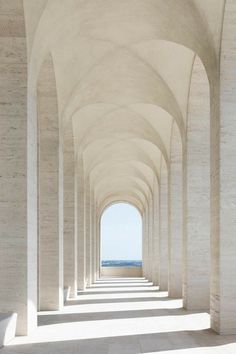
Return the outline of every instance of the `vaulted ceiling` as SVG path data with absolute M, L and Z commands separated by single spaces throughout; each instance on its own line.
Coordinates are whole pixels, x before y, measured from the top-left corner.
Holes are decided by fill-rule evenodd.
M 182 143 L 184 143 L 188 104 L 189 87 L 194 57 L 198 55 L 205 67 L 209 80 L 218 63 L 219 44 L 224 0 L 69 0 L 63 1 L 47 0 L 24 0 L 26 15 L 30 84 L 36 85 L 41 65 L 48 53 L 52 55 L 56 79 L 60 125 L 62 131 L 72 131 L 77 159 L 82 159 L 85 177 L 90 183 L 99 207 L 103 207 L 108 203 L 120 200 L 129 201 L 143 211 L 148 200 L 153 193 L 153 185 L 160 180 L 161 168 L 168 168 L 170 159 L 172 128 L 173 124 L 177 125 Z

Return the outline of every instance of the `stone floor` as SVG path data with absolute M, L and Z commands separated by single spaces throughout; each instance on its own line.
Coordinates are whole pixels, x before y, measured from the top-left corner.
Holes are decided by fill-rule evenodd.
M 179 354 L 184 353 L 216 353 L 220 354 L 227 353 L 236 354 L 236 336 L 220 336 L 212 332 L 209 328 L 210 319 L 208 313 L 187 311 L 182 308 L 182 300 L 168 298 L 166 292 L 161 292 L 149 282 L 142 278 L 128 278 L 106 279 L 98 281 L 84 292 L 79 293 L 77 299 L 68 301 L 61 312 L 40 312 L 38 316 L 38 329 L 29 337 L 18 337 L 8 346 L 0 350 L 0 354 L 78 354 L 102 354 L 173 353 Z

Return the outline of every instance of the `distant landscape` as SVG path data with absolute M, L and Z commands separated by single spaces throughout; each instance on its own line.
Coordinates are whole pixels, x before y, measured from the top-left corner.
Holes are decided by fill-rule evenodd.
M 138 260 L 103 260 L 102 263 L 102 267 L 141 267 L 142 265 L 142 261 Z

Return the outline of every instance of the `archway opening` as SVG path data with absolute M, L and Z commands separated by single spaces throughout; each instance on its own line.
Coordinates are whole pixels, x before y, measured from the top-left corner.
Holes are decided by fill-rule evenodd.
M 101 217 L 100 237 L 101 243 L 101 276 L 134 277 L 142 276 L 142 218 L 138 210 L 130 204 L 122 202 L 114 204 L 105 209 Z

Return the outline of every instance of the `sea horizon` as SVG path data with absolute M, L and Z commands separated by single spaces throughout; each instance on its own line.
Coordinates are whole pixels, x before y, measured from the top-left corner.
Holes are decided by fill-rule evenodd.
M 142 260 L 102 260 L 101 265 L 103 267 L 142 267 Z

